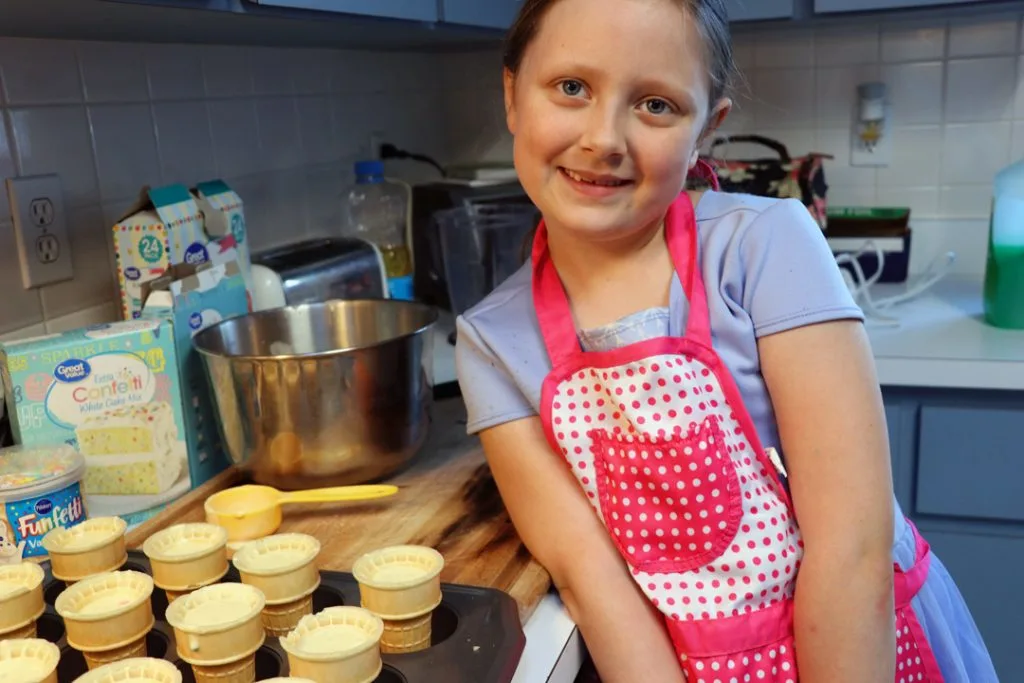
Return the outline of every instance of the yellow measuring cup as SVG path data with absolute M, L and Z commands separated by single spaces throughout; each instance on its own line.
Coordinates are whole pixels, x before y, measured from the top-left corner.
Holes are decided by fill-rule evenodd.
M 361 501 L 387 497 L 398 493 L 398 487 L 390 485 L 368 485 L 335 487 L 292 492 L 282 492 L 269 486 L 253 485 L 244 485 L 223 490 L 209 497 L 204 504 L 207 522 L 224 528 L 228 532 L 228 541 L 239 541 L 252 540 L 273 534 L 280 527 L 282 520 L 281 506 L 286 504 Z

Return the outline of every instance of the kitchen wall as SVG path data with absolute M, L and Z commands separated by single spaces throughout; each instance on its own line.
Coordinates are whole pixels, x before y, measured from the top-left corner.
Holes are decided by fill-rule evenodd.
M 75 280 L 30 290 L 22 287 L 6 190 L 0 185 L 0 338 L 59 331 L 116 317 L 111 226 L 136 199 L 142 186 L 223 178 L 242 195 L 253 247 L 257 248 L 335 229 L 342 220 L 340 197 L 355 158 L 368 152 L 371 132 L 380 131 L 385 141 L 441 157 L 445 138 L 436 57 L 425 54 L 178 45 L 145 45 L 0 38 L 0 178 L 56 172 L 61 177 L 68 214 Z M 432 171 L 404 164 L 388 171 L 411 179 Z
M 767 27 L 739 30 L 734 37 L 736 56 L 744 76 L 737 93 L 737 107 L 724 128 L 728 133 L 755 132 L 781 139 L 794 155 L 814 151 L 836 155 L 826 166 L 830 203 L 837 205 L 895 205 L 912 207 L 912 268 L 919 273 L 935 255 L 952 248 L 958 255 L 956 270 L 975 277 L 983 273 L 992 177 L 996 170 L 1024 155 L 1024 70 L 1020 15 L 975 20 L 886 22 L 846 19 L 835 27 L 784 31 Z M 504 128 L 499 76 L 500 56 L 496 52 L 447 56 L 444 83 L 451 152 L 458 158 L 511 159 L 511 141 Z M 894 126 L 892 164 L 880 169 L 850 166 L 850 130 L 858 83 L 878 79 L 888 83 Z

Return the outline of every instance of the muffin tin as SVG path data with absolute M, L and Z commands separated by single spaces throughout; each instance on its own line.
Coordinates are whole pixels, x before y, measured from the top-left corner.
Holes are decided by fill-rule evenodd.
M 431 648 L 415 653 L 383 655 L 384 667 L 376 683 L 509 683 L 512 679 L 526 643 L 515 600 L 499 590 L 442 583 L 442 603 L 433 611 Z M 43 563 L 46 610 L 37 622 L 38 637 L 57 644 L 62 652 L 57 676 L 60 681 L 73 681 L 87 671 L 83 656 L 67 644 L 63 622 L 54 609 L 56 598 L 67 586 L 53 576 L 48 563 Z M 147 637 L 148 656 L 172 661 L 182 673 L 184 683 L 195 683 L 191 667 L 175 654 L 173 630 L 165 620 L 167 602 L 165 592 L 158 588 L 153 591 L 152 602 L 156 624 Z M 359 585 L 350 573 L 321 571 L 321 584 L 313 594 L 313 613 L 332 606 L 360 606 Z M 256 681 L 262 681 L 289 675 L 287 655 L 276 638 L 268 637 L 256 655 Z M 123 569 L 151 574 L 149 561 L 142 552 L 131 550 Z M 232 566 L 221 581 L 239 582 L 239 574 Z

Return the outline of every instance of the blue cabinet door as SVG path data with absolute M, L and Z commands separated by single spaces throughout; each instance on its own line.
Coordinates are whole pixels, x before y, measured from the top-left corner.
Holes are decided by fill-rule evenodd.
M 842 12 L 927 7 L 944 5 L 986 2 L 990 0 L 814 0 L 814 10 L 819 13 Z
M 730 21 L 744 21 L 778 19 L 788 19 L 793 17 L 795 0 L 726 0 L 725 3 Z
M 366 0 L 255 0 L 256 3 L 265 6 L 318 11 L 347 14 L 356 14 L 381 17 L 432 22 L 438 20 L 437 4 L 436 0 L 374 0 L 370 3 Z
M 1024 537 L 988 535 L 938 530 L 922 519 L 918 524 L 922 534 L 930 544 L 933 551 L 955 581 L 986 643 L 1000 681 L 1024 681 L 1024 661 L 1021 657 L 1021 636 L 1024 632 L 1024 592 L 1020 586 L 1020 573 L 1024 563 Z
M 444 0 L 442 21 L 449 23 L 494 28 L 503 30 L 510 27 L 522 4 L 522 0 Z

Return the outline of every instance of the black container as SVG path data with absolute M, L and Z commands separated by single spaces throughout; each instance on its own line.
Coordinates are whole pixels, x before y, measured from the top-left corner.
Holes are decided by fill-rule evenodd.
M 384 667 L 376 683 L 507 683 L 512 680 L 525 645 L 525 637 L 518 615 L 517 605 L 509 595 L 497 590 L 442 583 L 442 603 L 433 613 L 431 647 L 420 652 L 405 654 L 383 654 Z M 51 641 L 62 648 L 57 680 L 61 683 L 71 683 L 87 671 L 83 656 L 67 644 L 62 620 L 53 607 L 56 599 L 66 586 L 51 575 L 49 563 L 43 563 L 46 610 L 37 623 L 38 637 Z M 152 603 L 156 624 L 147 637 L 147 656 L 174 662 L 181 672 L 185 683 L 194 683 L 191 666 L 177 657 L 172 627 L 163 620 L 167 602 L 163 589 L 154 588 Z M 320 586 L 314 594 L 313 613 L 319 612 L 329 606 L 359 606 L 359 587 L 350 573 L 322 571 Z M 289 675 L 287 656 L 277 639 L 269 637 L 256 655 L 256 681 Z M 141 551 L 129 551 L 127 563 L 121 568 L 151 574 L 149 561 Z M 238 572 L 232 566 L 222 582 L 239 582 Z

